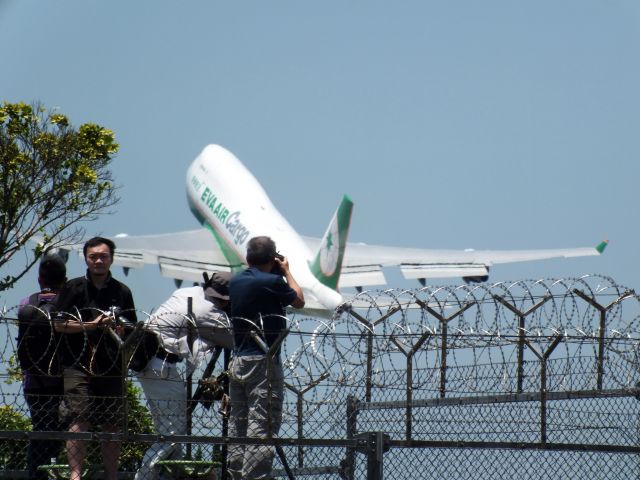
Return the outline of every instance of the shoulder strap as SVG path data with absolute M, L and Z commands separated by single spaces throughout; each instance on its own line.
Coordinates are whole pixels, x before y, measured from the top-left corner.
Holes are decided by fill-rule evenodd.
M 28 299 L 28 303 L 26 304 L 33 306 L 39 306 L 40 302 L 39 300 L 40 292 L 36 292 L 36 293 L 31 294 Z

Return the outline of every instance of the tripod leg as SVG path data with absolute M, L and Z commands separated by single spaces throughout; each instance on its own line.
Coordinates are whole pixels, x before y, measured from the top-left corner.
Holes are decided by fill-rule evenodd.
M 289 479 L 290 480 L 295 480 L 295 479 L 286 459 L 282 446 L 278 445 L 275 448 L 278 455 L 283 465 Z

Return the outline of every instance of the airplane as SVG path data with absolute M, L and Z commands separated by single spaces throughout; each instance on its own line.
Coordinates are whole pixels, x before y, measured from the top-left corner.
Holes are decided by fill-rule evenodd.
M 289 259 L 292 274 L 304 291 L 308 310 L 333 310 L 346 301 L 337 287 L 355 287 L 359 292 L 364 287 L 386 284 L 382 267 L 399 267 L 405 279 L 417 279 L 424 285 L 425 279 L 459 277 L 468 282 L 487 281 L 490 267 L 497 264 L 567 257 L 598 255 L 604 251 L 607 240 L 594 247 L 534 250 L 441 250 L 380 246 L 347 242 L 353 203 L 347 195 L 343 197 L 322 239 L 301 236 L 277 210 L 256 178 L 231 152 L 220 146 L 211 144 L 205 147 L 187 170 L 186 184 L 189 207 L 203 228 L 159 235 L 130 236 L 121 234 L 114 237 L 117 246 L 113 264 L 123 266 L 126 275 L 130 268 L 140 268 L 147 264 L 157 264 L 163 276 L 173 278 L 178 287 L 182 281 L 202 282 L 202 273 L 218 270 L 237 271 L 246 266 L 245 254 L 248 241 L 254 236 L 265 235 L 272 238 L 280 251 Z

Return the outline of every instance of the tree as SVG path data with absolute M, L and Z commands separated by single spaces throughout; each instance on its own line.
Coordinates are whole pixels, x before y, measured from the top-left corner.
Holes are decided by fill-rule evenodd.
M 84 231 L 79 222 L 96 218 L 118 202 L 109 166 L 118 148 L 113 131 L 92 123 L 86 123 L 75 129 L 65 115 L 49 110 L 38 104 L 12 103 L 4 102 L 0 107 L 0 269 L 31 240 L 37 245 L 25 255 L 24 269 L 16 275 L 0 278 L 0 292 L 10 288 L 35 264 L 44 252 L 80 242 L 84 236 Z

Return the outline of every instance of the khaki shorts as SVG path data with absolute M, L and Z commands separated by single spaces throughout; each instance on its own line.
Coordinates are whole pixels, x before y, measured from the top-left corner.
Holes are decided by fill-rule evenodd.
M 123 422 L 124 403 L 123 399 L 122 376 L 93 376 L 73 368 L 64 368 L 64 400 L 61 406 L 61 416 L 63 420 L 71 422 L 78 421 L 88 421 L 92 426 L 103 425 L 117 425 Z

